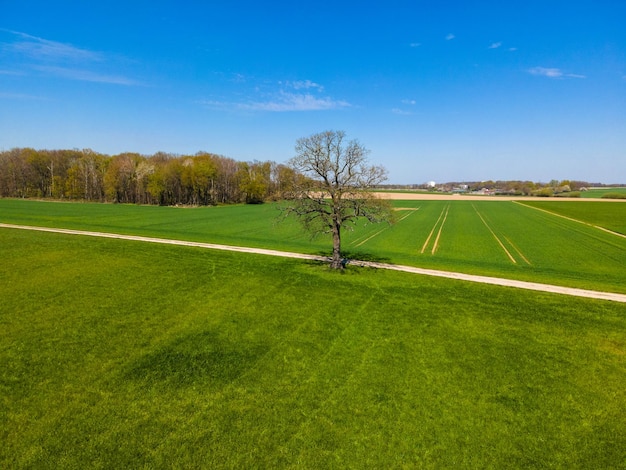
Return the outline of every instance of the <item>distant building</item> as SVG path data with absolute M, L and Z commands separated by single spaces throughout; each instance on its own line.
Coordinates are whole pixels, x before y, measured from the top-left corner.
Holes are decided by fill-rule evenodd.
M 430 181 L 426 183 L 426 186 L 430 188 L 432 188 L 436 187 L 436 182 L 434 181 Z

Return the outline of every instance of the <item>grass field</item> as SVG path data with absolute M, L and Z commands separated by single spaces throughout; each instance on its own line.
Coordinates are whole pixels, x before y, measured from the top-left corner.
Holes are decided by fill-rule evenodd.
M 431 201 L 399 201 L 405 210 L 399 212 L 399 221 L 395 226 L 368 240 L 363 246 L 353 242 L 345 244 L 355 257 L 364 256 L 369 252 L 383 255 L 394 262 L 411 265 L 536 281 L 578 287 L 621 292 L 626 292 L 626 237 L 604 231 L 596 227 L 513 202 Z M 578 212 L 575 217 L 584 217 L 610 229 L 621 230 L 626 220 L 626 205 L 608 202 L 584 203 L 580 204 L 596 204 Z M 366 238 L 381 228 L 372 225 L 360 235 Z M 555 202 L 548 206 L 567 204 L 574 208 L 577 203 Z M 548 203 L 535 203 L 539 208 Z
M 431 278 L 394 272 L 351 268 L 343 274 L 330 272 L 325 266 L 295 260 L 114 240 L 0 229 L 0 468 L 569 468 L 623 468 L 626 463 L 626 317 L 621 304 Z M 435 254 L 447 251 L 463 259 L 451 232 L 479 217 L 450 207 Z M 168 228 L 158 208 L 116 208 L 121 215 L 134 213 L 140 226 L 152 214 L 155 231 L 200 230 L 201 222 L 184 222 Z M 441 223 L 435 225 L 445 206 L 432 206 L 429 218 L 433 223 L 417 241 L 403 234 L 421 257 L 428 257 Z M 475 207 L 497 236 L 510 238 L 526 256 L 534 259 L 527 246 L 512 237 L 516 230 L 486 207 Z M 124 217 L 99 215 L 101 228 L 128 230 Z M 467 234 L 479 240 L 481 225 L 472 222 Z M 424 254 L 419 253 L 433 225 L 435 229 Z M 64 223 L 78 224 L 70 210 Z M 496 258 L 487 246 L 480 253 Z M 209 212 L 189 210 L 190 217 Z M 408 222 L 426 207 L 405 218 Z M 42 214 L 31 221 L 41 224 Z
M 617 194 L 626 197 L 626 187 L 609 187 L 607 188 L 591 188 L 587 191 L 581 192 L 581 197 L 586 198 L 601 198 L 608 194 Z
M 395 225 L 370 225 L 343 234 L 343 247 L 350 258 L 377 260 L 422 267 L 501 277 L 598 290 L 626 293 L 626 237 L 599 229 L 595 225 L 626 234 L 626 204 L 609 202 L 563 201 L 530 202 L 523 205 L 509 201 L 395 201 L 397 220 Z M 311 241 L 293 219 L 278 223 L 279 212 L 276 205 L 215 207 L 211 208 L 182 208 L 95 204 L 74 204 L 13 200 L 0 200 L 0 222 L 48 226 L 150 236 L 266 248 L 316 254 L 329 254 L 331 240 L 322 237 Z M 567 206 L 571 217 L 586 223 L 559 217 L 567 214 Z M 544 206 L 548 212 L 536 209 Z
M 533 207 L 557 214 L 563 215 L 588 224 L 602 227 L 616 232 L 626 236 L 626 209 L 623 203 L 609 203 L 602 201 L 545 201 L 539 202 L 526 200 L 523 203 L 528 206 Z

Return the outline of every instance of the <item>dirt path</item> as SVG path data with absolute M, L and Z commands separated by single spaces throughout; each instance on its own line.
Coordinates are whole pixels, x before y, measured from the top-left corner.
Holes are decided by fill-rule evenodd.
M 443 271 L 383 263 L 350 260 L 350 264 L 358 266 L 392 270 L 416 274 L 515 288 L 567 295 L 626 303 L 626 294 L 604 292 L 559 286 L 523 281 Z M 18 225 L 0 223 L 0 228 L 16 229 L 107 238 L 193 247 L 248 253 L 318 261 L 329 261 L 327 257 L 266 249 L 244 247 L 197 242 L 129 235 L 55 228 Z

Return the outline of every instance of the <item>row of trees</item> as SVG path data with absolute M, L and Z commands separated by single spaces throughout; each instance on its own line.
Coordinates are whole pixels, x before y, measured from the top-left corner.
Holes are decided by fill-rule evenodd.
M 207 205 L 238 202 L 256 203 L 273 198 L 280 198 L 294 179 L 294 171 L 289 167 L 269 161 L 240 162 L 223 156 L 202 152 L 192 155 L 175 155 L 161 152 L 148 156 L 132 153 L 124 153 L 112 156 L 101 154 L 88 149 L 82 150 L 36 150 L 29 148 L 17 148 L 0 152 L 0 197 L 29 197 L 127 203 L 170 205 Z

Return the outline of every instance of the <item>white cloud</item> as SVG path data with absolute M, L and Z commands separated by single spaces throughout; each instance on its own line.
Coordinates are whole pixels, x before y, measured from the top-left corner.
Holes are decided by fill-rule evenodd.
M 332 110 L 346 108 L 352 106 L 349 102 L 331 97 L 324 93 L 324 85 L 308 79 L 304 80 L 284 80 L 276 82 L 264 79 L 247 80 L 243 86 L 236 90 L 230 99 L 207 100 L 198 102 L 209 108 L 222 111 L 239 112 L 287 112 Z
M 25 75 L 23 74 L 25 73 L 16 71 L 8 70 L 0 70 L 0 75 L 5 75 L 20 76 Z
M 245 83 L 246 81 L 246 77 L 242 74 L 238 73 L 234 73 L 231 78 L 231 80 L 235 83 Z
M 305 89 L 316 89 L 321 92 L 325 88 L 321 85 L 316 83 L 309 80 L 302 80 L 300 81 L 286 81 L 286 85 L 296 90 Z
M 454 39 L 455 39 L 455 35 L 451 33 L 447 34 L 449 35 L 446 35 L 445 39 L 448 41 Z
M 138 81 L 119 75 L 113 75 L 95 70 L 105 64 L 110 69 L 112 57 L 108 57 L 102 53 L 76 47 L 70 44 L 45 39 L 20 32 L 0 28 L 1 32 L 9 33 L 15 41 L 0 43 L 0 51 L 7 55 L 14 66 L 23 69 L 12 74 L 25 74 L 33 71 L 48 74 L 67 79 L 130 86 L 141 85 Z
M 501 47 L 502 46 L 502 42 L 494 42 L 487 48 L 490 49 L 496 49 Z
M 72 80 L 120 85 L 131 86 L 140 85 L 140 83 L 134 80 L 121 76 L 107 75 L 88 70 L 84 70 L 60 67 L 56 66 L 35 66 L 34 69 L 60 77 Z
M 409 47 L 410 46 L 412 48 L 416 48 L 421 46 L 421 43 L 413 42 L 415 43 L 410 43 Z
M 509 50 L 507 51 L 513 52 L 518 50 L 519 49 L 515 47 L 511 47 L 507 49 Z
M 566 78 L 579 78 L 583 79 L 587 77 L 579 74 L 565 73 L 557 68 L 534 67 L 528 70 L 529 74 L 535 75 L 542 76 L 555 79 Z
M 205 107 L 216 110 L 231 110 L 233 107 L 233 103 L 231 103 L 215 100 L 197 100 L 196 103 Z
M 409 109 L 397 108 L 392 108 L 391 111 L 393 114 L 400 115 L 414 115 L 413 111 L 407 110 Z M 415 106 L 417 102 L 413 99 L 404 99 L 400 101 L 402 102 L 401 103 L 406 106 Z
M 307 111 L 328 110 L 344 108 L 351 105 L 343 100 L 335 100 L 329 97 L 316 97 L 308 93 L 300 94 L 280 92 L 278 96 L 268 101 L 245 103 L 239 104 L 238 108 L 243 110 L 258 111 L 283 112 L 294 111 Z
M 229 111 L 243 111 L 288 112 L 311 111 L 319 111 L 346 108 L 352 106 L 348 102 L 341 100 L 336 100 L 330 97 L 316 97 L 309 93 L 292 93 L 282 91 L 266 100 L 262 101 L 234 102 L 222 101 L 202 101 L 201 104 L 213 109 Z
M 528 72 L 534 75 L 538 75 L 547 77 L 552 78 L 560 78 L 564 75 L 560 69 L 556 68 L 535 67 L 528 70 Z
M 23 100 L 46 100 L 48 99 L 40 96 L 16 93 L 10 93 L 0 92 L 0 99 Z
M 79 48 L 69 44 L 48 40 L 16 31 L 4 30 L 20 38 L 20 40 L 10 43 L 4 43 L 2 49 L 6 52 L 14 52 L 18 54 L 38 60 L 53 61 L 65 60 L 78 61 L 98 61 L 103 60 L 102 54 L 84 49 Z

